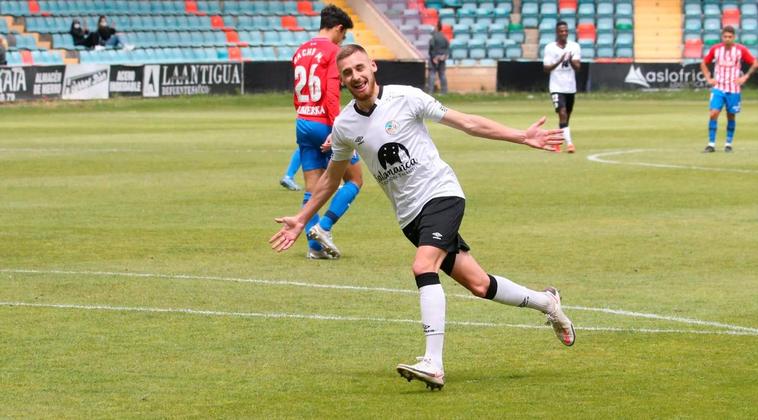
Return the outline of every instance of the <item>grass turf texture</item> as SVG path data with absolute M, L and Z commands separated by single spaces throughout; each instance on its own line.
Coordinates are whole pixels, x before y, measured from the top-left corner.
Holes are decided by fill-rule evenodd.
M 757 417 L 758 368 L 755 362 L 756 335 L 694 334 L 723 328 L 581 310 L 567 310 L 579 328 L 576 346 L 563 349 L 548 328 L 513 328 L 504 324 L 540 327 L 543 317 L 535 312 L 462 297 L 464 289 L 442 275 L 448 298 L 448 324 L 445 347 L 447 384 L 441 393 L 429 393 L 419 382 L 407 383 L 394 372 L 394 364 L 410 362 L 424 351 L 420 324 L 390 320 L 417 320 L 419 309 L 410 267 L 414 251 L 397 226 L 388 201 L 367 172 L 365 186 L 347 216 L 335 228 L 335 239 L 345 255 L 340 261 L 306 261 L 304 238 L 281 256 L 270 251 L 266 240 L 278 229 L 272 218 L 295 212 L 302 197 L 277 185 L 295 145 L 290 95 L 16 105 L 0 108 L 0 270 L 0 301 L 42 304 L 101 305 L 101 309 L 38 307 L 0 305 L 0 417 L 511 417 Z M 514 145 L 472 138 L 435 123 L 428 124 L 444 159 L 454 167 L 468 197 L 462 233 L 485 269 L 536 289 L 553 284 L 562 289 L 565 305 L 620 309 L 758 328 L 758 95 L 753 91 L 744 94 L 733 155 L 722 153 L 725 119 L 720 120 L 718 153 L 705 155 L 707 92 L 579 95 L 571 126 L 578 154 L 549 154 Z M 547 95 L 449 96 L 443 101 L 454 109 L 481 114 L 516 127 L 526 127 L 540 115 L 549 115 L 549 126 L 557 125 Z M 747 170 L 743 173 L 596 163 L 586 158 L 593 153 L 645 148 L 642 152 L 606 157 L 616 161 Z M 402 289 L 403 293 L 229 281 L 219 277 Z M 364 320 L 272 318 L 272 314 L 323 315 Z M 217 278 L 125 277 L 123 273 L 179 274 Z M 190 309 L 204 313 L 142 312 L 127 308 Z M 489 322 L 497 326 L 461 325 L 460 321 Z M 651 333 L 640 329 L 673 329 L 681 332 Z M 624 331 L 585 330 L 581 327 L 620 328 Z

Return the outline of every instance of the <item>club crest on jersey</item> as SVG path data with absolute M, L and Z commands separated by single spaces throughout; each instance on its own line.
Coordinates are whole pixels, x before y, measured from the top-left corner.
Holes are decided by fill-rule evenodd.
M 417 169 L 418 161 L 410 156 L 408 149 L 403 144 L 391 142 L 381 146 L 378 152 L 377 158 L 383 170 L 374 175 L 376 179 L 380 184 L 385 184 L 390 181 L 407 175 L 412 173 Z
M 392 120 L 388 121 L 385 125 L 385 130 L 388 134 L 393 135 L 397 134 L 399 126 L 399 125 L 396 121 Z

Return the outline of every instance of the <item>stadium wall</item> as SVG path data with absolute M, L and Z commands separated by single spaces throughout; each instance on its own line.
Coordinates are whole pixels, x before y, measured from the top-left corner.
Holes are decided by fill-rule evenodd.
M 104 99 L 120 96 L 149 97 L 220 94 L 250 94 L 274 91 L 288 91 L 292 89 L 293 79 L 290 62 L 206 63 L 183 63 L 136 65 L 73 64 L 62 66 L 34 66 L 0 67 L 0 103 L 30 100 L 75 100 Z M 585 63 L 577 77 L 578 91 L 623 90 L 707 89 L 699 64 L 663 63 Z M 500 61 L 497 66 L 471 67 L 458 66 L 449 68 L 447 73 L 450 92 L 547 91 L 549 76 L 543 72 L 541 62 Z M 425 63 L 418 61 L 378 61 L 377 80 L 383 84 L 402 84 L 424 88 L 426 79 Z M 748 80 L 748 86 L 758 87 L 758 77 Z
M 106 99 L 119 96 L 152 97 L 179 96 L 183 95 L 248 94 L 273 91 L 291 91 L 294 82 L 290 61 L 276 62 L 182 63 L 137 65 L 75 64 L 55 66 L 32 66 L 0 67 L 0 103 L 30 100 L 77 100 Z M 377 80 L 384 84 L 403 84 L 423 88 L 425 81 L 425 64 L 420 61 L 397 62 L 393 61 L 378 61 Z

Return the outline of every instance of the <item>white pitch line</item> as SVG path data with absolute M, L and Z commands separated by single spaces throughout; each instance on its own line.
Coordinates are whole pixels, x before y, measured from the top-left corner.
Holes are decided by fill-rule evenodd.
M 289 286 L 370 292 L 378 292 L 417 295 L 417 290 L 357 286 L 321 284 L 291 281 L 263 280 L 259 279 L 211 276 L 197 276 L 193 275 L 119 272 L 96 271 L 35 270 L 31 269 L 0 269 L 0 273 L 35 274 L 72 275 L 97 276 L 128 277 L 133 278 L 155 278 L 177 280 L 202 280 L 247 283 L 280 286 Z M 749 332 L 758 335 L 758 328 L 747 327 L 723 323 L 687 318 L 629 311 L 618 309 L 563 305 L 564 308 L 575 310 L 597 312 L 623 316 L 644 318 L 688 324 L 715 327 Z M 451 294 L 447 296 L 464 299 L 480 299 L 469 294 Z
M 749 173 L 758 173 L 758 170 L 743 169 L 721 168 L 707 167 L 686 165 L 662 164 L 643 162 L 629 162 L 606 159 L 603 159 L 603 157 L 645 152 L 654 152 L 659 150 L 653 149 L 633 149 L 627 150 L 598 153 L 587 156 L 587 160 L 595 162 L 608 164 L 631 165 L 649 167 L 673 169 L 683 169 L 707 171 L 724 172 Z
M 332 315 L 287 313 L 233 312 L 178 308 L 133 307 L 123 306 L 95 305 L 65 304 L 50 304 L 19 302 L 0 302 L 0 307 L 26 307 L 52 309 L 64 309 L 95 310 L 121 312 L 158 313 L 183 314 L 205 316 L 276 319 L 297 319 L 327 321 L 421 324 L 419 320 L 375 317 L 351 317 Z M 667 329 L 597 327 L 576 327 L 577 330 L 600 332 L 638 333 L 653 334 L 688 334 L 711 335 L 753 336 L 758 336 L 756 332 L 726 330 L 721 331 Z M 546 329 L 549 327 L 521 324 L 496 323 L 469 321 L 459 321 L 447 320 L 446 325 L 525 329 Z

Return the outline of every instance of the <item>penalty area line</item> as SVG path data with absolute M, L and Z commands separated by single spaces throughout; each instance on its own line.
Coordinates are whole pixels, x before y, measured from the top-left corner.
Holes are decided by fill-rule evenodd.
M 95 305 L 16 302 L 0 302 L 0 307 L 19 308 L 68 309 L 91 311 L 127 312 L 142 313 L 165 314 L 178 314 L 213 317 L 255 318 L 270 319 L 288 319 L 328 321 L 420 324 L 420 320 L 408 319 L 373 317 L 357 317 L 319 314 L 306 314 L 274 312 L 270 313 L 260 312 L 234 312 L 185 308 L 132 307 L 128 306 Z M 758 333 L 745 331 L 735 331 L 664 329 L 638 328 L 588 327 L 576 327 L 576 330 L 598 332 L 652 334 L 682 334 L 707 335 L 758 336 Z M 516 324 L 450 320 L 445 323 L 449 325 L 472 327 L 486 327 L 524 329 L 546 329 L 550 327 L 521 324 Z
M 46 270 L 0 268 L 0 273 L 19 274 L 70 275 L 109 277 L 150 278 L 171 280 L 212 281 L 246 283 L 275 286 L 289 286 L 311 288 L 369 292 L 404 294 L 417 296 L 417 290 L 346 285 L 321 284 L 298 281 L 270 280 L 248 278 L 213 276 L 203 276 L 179 274 L 142 273 L 134 272 L 84 271 Z M 645 318 L 694 325 L 705 326 L 750 332 L 758 335 L 758 328 L 747 327 L 717 322 L 681 317 L 638 312 L 607 308 L 600 308 L 581 306 L 563 305 L 564 308 L 573 310 L 597 312 L 629 317 Z M 468 294 L 460 294 L 450 293 L 449 297 L 477 300 L 481 299 Z

